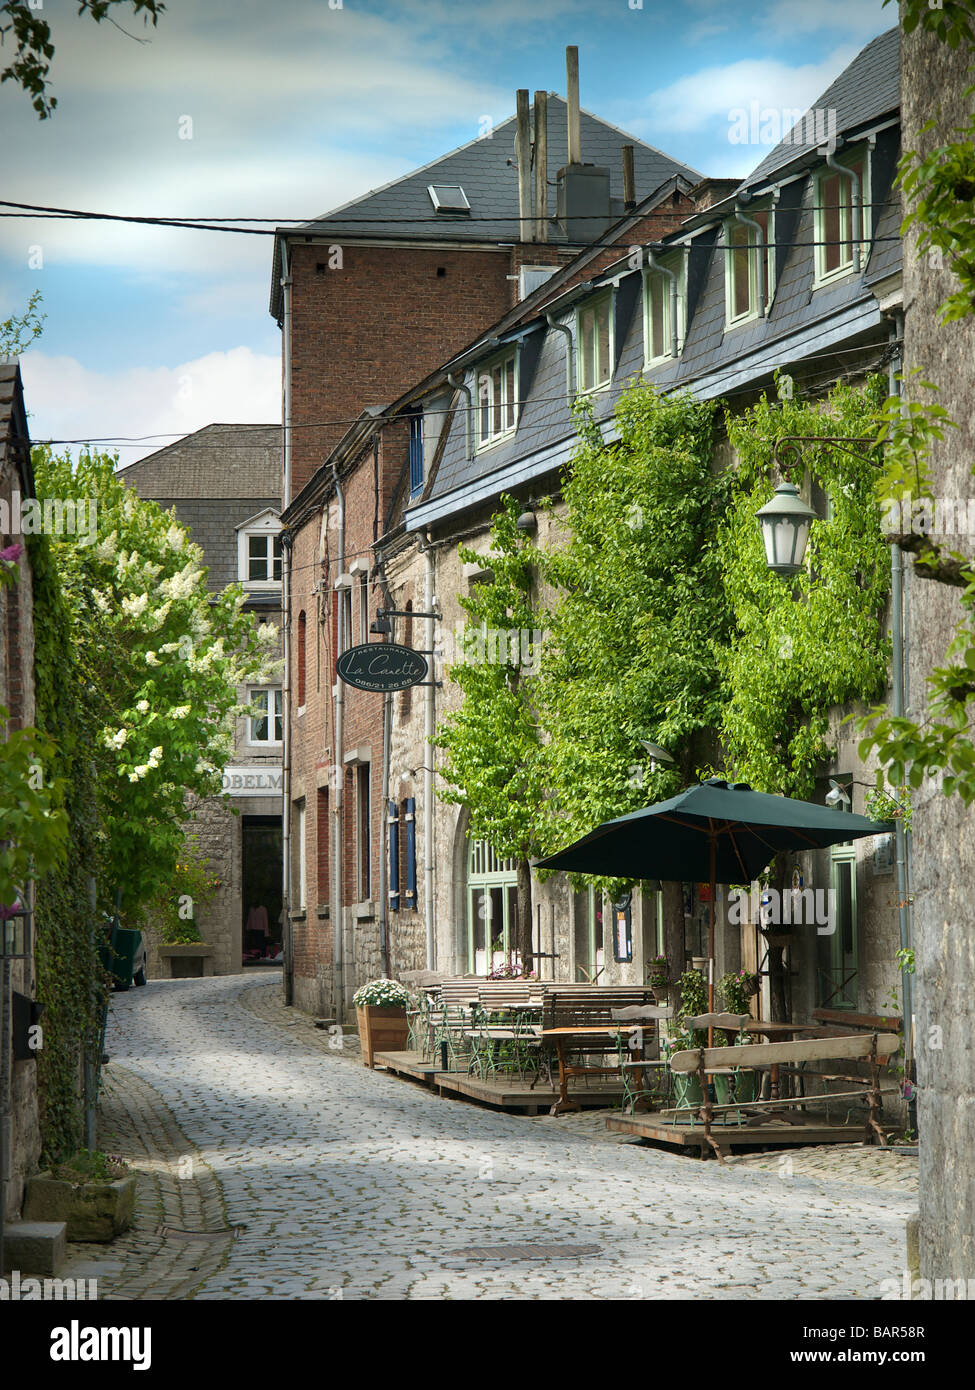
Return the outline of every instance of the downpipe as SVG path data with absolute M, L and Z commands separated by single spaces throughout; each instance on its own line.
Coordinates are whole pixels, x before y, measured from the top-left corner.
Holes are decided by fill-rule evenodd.
M 336 1023 L 345 1022 L 344 918 L 343 885 L 344 765 L 342 761 L 344 745 L 344 683 L 336 676 L 333 688 L 334 712 L 333 718 L 334 742 L 332 762 L 335 770 L 333 803 L 332 870 L 333 878 L 331 911 L 333 943 L 333 1012 Z M 332 470 L 337 509 L 337 573 L 345 573 L 345 498 L 334 463 Z M 337 657 L 345 650 L 347 635 L 344 629 L 344 604 L 336 600 L 337 610 Z

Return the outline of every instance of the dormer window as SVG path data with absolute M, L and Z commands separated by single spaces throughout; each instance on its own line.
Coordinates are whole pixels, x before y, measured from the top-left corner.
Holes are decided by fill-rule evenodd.
M 477 400 L 478 446 L 483 447 L 493 444 L 515 431 L 517 416 L 517 353 L 513 350 L 491 360 L 477 371 Z
M 645 366 L 651 366 L 673 358 L 674 338 L 672 316 L 676 297 L 676 324 L 677 352 L 680 352 L 685 330 L 685 291 L 682 260 L 671 259 L 660 263 L 677 275 L 676 296 L 672 279 L 665 271 L 649 268 L 645 271 L 644 288 L 644 320 Z
M 836 159 L 856 177 L 854 178 L 828 166 L 819 171 L 814 182 L 815 214 L 815 281 L 817 285 L 849 274 L 855 268 L 854 245 L 855 235 L 854 222 L 858 213 L 860 222 L 861 264 L 867 252 L 869 236 L 869 200 L 863 192 L 867 183 L 868 163 L 865 150 Z M 860 209 L 854 210 L 854 185 L 858 185 Z
M 275 588 L 281 585 L 282 555 L 280 535 L 281 527 L 279 515 L 269 510 L 252 518 L 238 529 L 238 580 L 247 588 Z
M 612 291 L 596 297 L 577 311 L 577 339 L 578 387 L 580 392 L 594 391 L 608 385 L 612 377 L 613 361 Z
M 726 224 L 726 326 L 730 327 L 751 321 L 761 316 L 769 306 L 774 291 L 775 269 L 773 248 L 774 232 L 774 219 L 770 209 L 748 209 L 749 224 L 734 220 Z M 751 221 L 758 224 L 758 229 L 750 225 Z

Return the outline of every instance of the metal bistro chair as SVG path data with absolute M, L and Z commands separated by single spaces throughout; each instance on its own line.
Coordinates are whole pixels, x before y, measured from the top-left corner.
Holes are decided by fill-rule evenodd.
M 634 1051 L 645 1051 L 644 1035 L 652 1031 L 659 1038 L 659 1021 L 672 1017 L 673 1011 L 669 1006 L 633 1006 L 612 1010 L 613 1021 L 633 1023 L 630 1030 L 620 1030 L 617 1034 L 617 1056 L 623 1091 L 621 1107 L 632 1115 L 639 1101 L 646 1100 L 653 1104 L 669 1096 L 669 1070 L 663 1058 L 634 1058 Z M 638 1046 L 633 1046 L 634 1036 L 639 1033 Z

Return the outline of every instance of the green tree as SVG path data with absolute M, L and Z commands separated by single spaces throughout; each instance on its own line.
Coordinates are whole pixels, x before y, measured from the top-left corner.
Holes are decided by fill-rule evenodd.
M 24 314 L 10 316 L 7 320 L 0 322 L 0 356 L 4 355 L 14 357 L 19 356 L 42 334 L 45 315 L 37 311 L 42 299 L 41 291 L 33 291 Z
M 238 585 L 215 594 L 208 589 L 202 553 L 171 514 L 140 498 L 116 476 L 114 457 L 84 452 L 76 463 L 45 448 L 34 452 L 39 497 L 81 503 L 97 509 L 97 538 L 82 527 L 50 537 L 72 623 L 73 649 L 81 679 L 97 700 L 100 719 L 95 749 L 99 811 L 107 885 L 121 890 L 123 910 L 133 912 L 168 885 L 183 845 L 188 795 L 204 798 L 221 792 L 223 767 L 232 750 L 234 718 L 245 710 L 238 703 L 237 686 L 268 679 L 271 673 L 270 644 L 277 635 L 272 627 L 257 627 L 243 609 L 244 596 Z
M 42 6 L 27 0 L 3 0 L 0 4 L 0 44 L 5 45 L 9 36 L 13 54 L 10 62 L 0 72 L 0 83 L 12 81 L 29 96 L 40 119 L 51 117 L 58 101 L 48 93 L 51 63 L 54 53 L 51 28 L 44 16 Z M 155 26 L 166 6 L 159 0 L 78 0 L 78 16 L 88 14 L 97 24 L 106 19 L 117 28 L 121 28 L 110 12 L 125 4 L 137 16 L 141 13 L 145 21 Z
M 492 522 L 489 561 L 492 576 L 459 600 L 469 617 L 461 658 L 447 672 L 465 695 L 461 708 L 443 721 L 436 742 L 445 751 L 443 799 L 469 808 L 469 837 L 486 839 L 500 857 L 517 859 L 517 919 L 515 949 L 524 972 L 532 968 L 532 916 L 530 858 L 539 848 L 539 820 L 544 792 L 542 753 L 533 698 L 538 652 L 539 621 L 534 594 L 538 550 L 516 525 L 520 507 L 512 498 L 501 496 L 501 509 Z M 483 557 L 460 546 L 461 561 L 483 563 Z M 491 958 L 492 927 L 490 917 L 485 924 L 489 963 Z
M 731 480 L 712 471 L 716 406 L 681 396 L 661 397 L 642 383 L 624 393 L 615 412 L 619 441 L 607 446 L 588 411 L 579 413 L 580 441 L 563 480 L 565 540 L 545 550 L 543 572 L 554 596 L 545 615 L 546 637 L 538 697 L 545 734 L 546 775 L 552 795 L 542 808 L 544 848 L 552 851 L 608 818 L 624 814 L 674 792 L 699 760 L 713 756 L 710 732 L 718 722 L 720 694 L 716 651 L 727 639 L 727 615 L 714 541 Z M 659 764 L 652 773 L 643 740 L 659 743 L 676 757 L 675 765 Z

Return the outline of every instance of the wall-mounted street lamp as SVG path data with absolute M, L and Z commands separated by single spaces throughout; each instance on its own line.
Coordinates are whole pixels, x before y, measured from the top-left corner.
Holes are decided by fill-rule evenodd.
M 530 533 L 537 530 L 537 518 L 535 513 L 530 504 L 519 515 L 516 521 L 516 525 L 517 529 L 525 533 Z
M 382 610 L 377 610 L 377 616 L 370 626 L 370 633 L 380 635 L 390 635 L 392 631 L 392 627 L 389 619 Z
M 669 763 L 673 763 L 675 760 L 671 754 L 660 746 L 648 740 L 641 739 L 640 741 L 647 754 L 650 759 L 650 772 L 654 774 L 658 762 Z
M 790 577 L 798 573 L 802 567 L 812 521 L 816 519 L 817 513 L 802 500 L 798 490 L 792 483 L 784 482 L 778 486 L 772 500 L 756 513 L 763 542 L 768 568 L 782 577 Z

